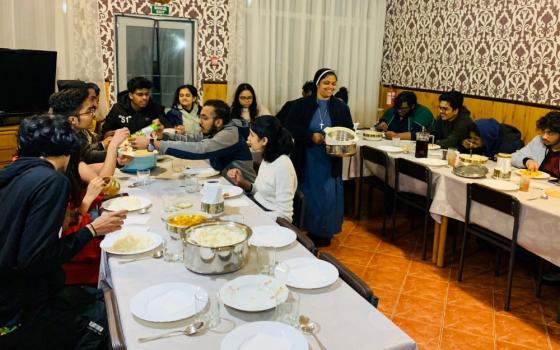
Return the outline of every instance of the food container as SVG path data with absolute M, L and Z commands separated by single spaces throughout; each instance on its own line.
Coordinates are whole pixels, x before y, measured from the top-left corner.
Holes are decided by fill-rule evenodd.
M 383 132 L 370 129 L 368 130 L 363 130 L 363 138 L 364 140 L 375 141 L 379 141 L 383 139 L 384 135 L 384 133 Z
M 468 178 L 485 178 L 487 173 L 488 173 L 488 169 L 485 167 L 481 165 L 460 165 L 458 166 L 453 168 L 453 173 L 458 176 Z
M 155 169 L 156 165 L 156 159 L 157 151 L 150 152 L 145 150 L 138 150 L 134 152 L 134 157 L 132 161 L 119 170 L 123 172 L 128 173 L 135 173 L 139 170 Z
M 168 216 L 166 220 L 166 228 L 172 238 L 179 239 L 181 235 L 184 235 L 187 230 L 191 227 L 211 220 L 211 216 L 204 212 L 190 211 L 173 214 Z
M 472 155 L 468 154 L 460 154 L 459 158 L 462 164 L 469 165 L 482 165 L 487 163 L 488 159 L 486 156 L 479 155 L 473 154 Z
M 511 154 L 503 153 L 498 153 L 496 157 L 497 161 L 497 165 L 494 169 L 493 177 L 497 179 L 505 179 L 509 180 L 511 176 Z
M 324 128 L 325 134 L 326 153 L 330 156 L 337 157 L 347 157 L 355 155 L 357 150 L 357 144 L 358 138 L 356 134 L 353 130 L 347 128 L 341 127 Z
M 109 197 L 114 196 L 118 194 L 120 190 L 120 184 L 115 178 L 111 177 L 103 177 L 103 182 L 104 180 L 105 185 L 102 190 L 103 194 Z
M 181 237 L 183 244 L 183 261 L 186 268 L 196 273 L 205 274 L 221 274 L 233 272 L 242 268 L 248 260 L 249 250 L 248 241 L 252 233 L 251 227 L 236 222 L 228 221 L 211 221 L 190 227 Z M 201 237 L 208 240 L 202 241 Z M 223 245 L 218 241 L 223 240 Z

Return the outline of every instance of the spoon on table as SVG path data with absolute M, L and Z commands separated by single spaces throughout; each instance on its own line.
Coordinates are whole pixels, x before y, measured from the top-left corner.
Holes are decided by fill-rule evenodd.
M 529 201 L 535 200 L 538 199 L 545 199 L 545 200 L 549 198 L 547 194 L 543 192 L 539 197 L 535 197 L 527 199 Z
M 151 258 L 158 259 L 162 257 L 163 257 L 164 253 L 163 249 L 159 249 L 159 250 L 154 251 L 152 255 L 150 256 L 144 256 L 127 260 L 120 261 L 119 264 L 126 264 L 128 263 Z
M 304 333 L 312 335 L 315 339 L 321 350 L 326 350 L 326 348 L 321 342 L 318 338 L 315 333 L 317 332 L 318 328 L 318 324 L 310 320 L 310 318 L 306 316 L 300 314 L 299 319 L 299 327 Z
M 204 325 L 204 321 L 197 321 L 186 326 L 186 328 L 182 330 L 178 330 L 172 331 L 155 336 L 138 338 L 138 342 L 142 343 L 151 341 L 172 336 L 184 334 L 184 335 L 189 336 L 195 335 Z

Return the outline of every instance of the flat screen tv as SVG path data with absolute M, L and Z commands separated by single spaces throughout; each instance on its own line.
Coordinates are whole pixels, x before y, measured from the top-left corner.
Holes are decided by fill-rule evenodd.
M 22 116 L 45 112 L 49 110 L 48 100 L 49 96 L 54 92 L 55 87 L 56 65 L 57 53 L 49 51 L 27 50 L 16 50 L 0 48 L 0 116 L 13 116 L 17 115 Z

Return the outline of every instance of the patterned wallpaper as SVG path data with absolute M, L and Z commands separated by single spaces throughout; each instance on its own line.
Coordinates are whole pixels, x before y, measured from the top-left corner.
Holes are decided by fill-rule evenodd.
M 550 105 L 560 106 L 560 1 L 556 0 L 388 0 L 384 44 L 384 54 L 382 66 L 382 84 L 442 91 L 453 88 L 472 95 Z
M 197 79 L 196 87 L 201 87 L 201 81 L 225 81 L 227 69 L 227 51 L 228 33 L 227 29 L 229 17 L 228 8 L 228 0 L 173 0 L 167 5 L 170 5 L 170 17 L 194 19 L 197 21 L 197 60 L 198 64 L 196 73 Z M 111 100 L 116 97 L 116 77 L 115 73 L 116 65 L 114 15 L 119 13 L 141 15 L 150 15 L 150 2 L 146 0 L 98 0 L 104 70 L 106 80 L 111 81 Z M 218 59 L 212 63 L 212 56 Z

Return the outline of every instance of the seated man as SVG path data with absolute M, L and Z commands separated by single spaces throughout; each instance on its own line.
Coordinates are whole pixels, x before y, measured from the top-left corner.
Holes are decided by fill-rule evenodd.
M 484 155 L 490 158 L 494 158 L 497 153 L 512 153 L 523 147 L 524 144 L 521 138 L 521 132 L 515 127 L 505 124 L 500 124 L 494 119 L 478 119 L 468 127 L 469 137 L 464 139 L 458 147 L 461 153 L 469 152 L 471 149 L 474 154 Z
M 71 88 L 52 94 L 49 99 L 49 103 L 54 113 L 67 117 L 72 128 L 77 134 L 79 138 L 80 160 L 87 164 L 100 164 L 95 166 L 95 170 L 102 176 L 112 176 L 114 172 L 117 162 L 123 166 L 129 159 L 118 156 L 117 151 L 118 146 L 129 136 L 129 131 L 125 128 L 117 130 L 113 139 L 109 144 L 106 151 L 95 150 L 88 137 L 87 129 L 89 128 L 94 117 L 96 110 L 84 85 L 84 88 Z
M 185 159 L 209 159 L 212 167 L 220 172 L 225 178 L 228 170 L 232 168 L 238 168 L 247 180 L 252 182 L 256 179 L 251 153 L 245 139 L 240 131 L 244 122 L 240 119 L 231 119 L 229 106 L 225 102 L 218 100 L 207 100 L 200 113 L 200 122 L 201 132 L 197 134 L 185 135 L 162 133 L 163 125 L 159 125 L 159 135 L 163 135 L 163 140 L 155 140 L 145 136 L 137 136 L 132 143 L 133 148 L 142 149 L 154 147 L 162 153 Z
M 2 281 L 0 292 L 0 349 L 106 349 L 107 324 L 101 291 L 93 288 L 64 287 L 64 275 L 61 266 L 78 252 L 94 237 L 120 229 L 126 217 L 126 212 L 106 212 L 91 223 L 74 234 L 60 238 L 59 234 L 63 221 L 69 196 L 69 180 L 64 174 L 72 152 L 78 141 L 66 118 L 46 115 L 30 117 L 22 121 L 18 135 L 18 159 L 0 171 L 0 224 L 0 274 Z
M 283 125 L 285 123 L 286 119 L 289 114 L 290 110 L 294 103 L 297 99 L 296 100 L 292 100 L 288 101 L 284 104 L 280 110 L 276 115 L 276 116 L 280 121 Z M 306 81 L 302 87 L 302 97 L 306 97 L 311 95 L 313 92 L 314 87 L 314 83 L 311 81 Z
M 468 126 L 473 123 L 469 110 L 463 106 L 464 97 L 461 92 L 455 91 L 452 91 L 441 94 L 439 98 L 439 115 L 434 124 L 432 129 L 432 133 L 435 137 L 436 143 L 443 148 L 458 147 L 460 142 L 469 136 L 468 130 Z
M 512 156 L 512 165 L 519 168 L 526 168 L 530 170 L 539 170 L 547 173 L 557 178 L 560 178 L 560 112 L 556 111 L 551 111 L 537 121 L 537 127 L 543 134 L 535 137 L 524 147 L 516 152 Z
M 394 137 L 398 137 L 403 140 L 415 140 L 417 132 L 421 131 L 423 126 L 426 130 L 430 130 L 434 120 L 433 115 L 429 109 L 421 104 L 417 104 L 417 98 L 413 91 L 402 91 L 396 98 L 394 106 L 386 111 L 376 126 L 376 130 L 384 131 L 387 138 L 391 139 Z
M 104 139 L 110 136 L 114 130 L 126 127 L 132 134 L 151 124 L 154 119 L 159 119 L 165 115 L 164 108 L 160 105 L 152 101 L 150 97 L 150 90 L 153 84 L 144 77 L 136 77 L 129 80 L 127 84 L 128 89 L 119 93 L 117 99 L 117 103 L 113 105 L 107 116 L 102 128 L 102 134 Z

